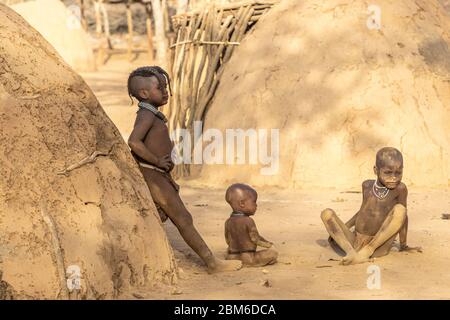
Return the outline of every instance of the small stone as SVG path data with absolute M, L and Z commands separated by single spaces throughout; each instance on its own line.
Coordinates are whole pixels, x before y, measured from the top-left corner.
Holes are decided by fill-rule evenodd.
M 316 268 L 324 268 L 333 267 L 330 265 L 320 265 L 316 266 Z
M 189 278 L 187 274 L 185 273 L 183 269 L 179 267 L 178 270 L 178 275 L 180 279 L 185 280 Z
M 269 271 L 265 269 L 264 270 L 263 268 L 262 273 L 267 274 L 269 273 Z
M 266 279 L 262 281 L 261 284 L 262 286 L 267 287 L 272 287 L 272 286 L 271 282 L 267 279 Z
M 194 204 L 194 206 L 199 207 L 206 207 L 209 205 L 207 204 L 199 203 L 201 204 Z
M 173 288 L 171 291 L 171 295 L 179 295 L 183 294 L 183 291 L 177 288 Z
M 144 296 L 141 295 L 137 293 L 134 293 L 132 294 L 135 298 L 140 299 L 144 299 Z

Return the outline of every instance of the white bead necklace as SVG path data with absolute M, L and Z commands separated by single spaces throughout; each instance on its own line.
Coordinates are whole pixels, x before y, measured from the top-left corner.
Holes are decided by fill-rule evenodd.
M 379 199 L 383 199 L 388 195 L 389 191 L 389 189 L 383 186 L 381 186 L 378 184 L 378 180 L 376 180 L 373 185 L 372 190 L 373 194 Z

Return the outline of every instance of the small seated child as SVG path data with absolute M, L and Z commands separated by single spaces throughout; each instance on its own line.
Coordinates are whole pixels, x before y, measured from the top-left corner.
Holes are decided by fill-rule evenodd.
M 408 191 L 406 185 L 401 182 L 403 171 L 403 157 L 400 151 L 391 147 L 386 147 L 379 150 L 376 155 L 376 161 L 373 172 L 377 175 L 377 180 L 367 180 L 362 183 L 362 204 L 358 212 L 347 223 L 343 223 L 332 209 L 325 209 L 321 214 L 321 218 L 330 236 L 329 240 L 334 249 L 342 249 L 347 254 L 340 263 L 345 265 L 362 263 L 369 261 L 374 257 L 380 257 L 388 254 L 397 235 L 399 235 L 400 245 L 400 251 L 421 251 L 420 247 L 412 248 L 407 245 L 408 220 L 407 211 L 407 199 Z M 352 226 L 356 229 L 351 231 Z
M 266 240 L 259 234 L 254 221 L 250 216 L 255 214 L 257 207 L 257 193 L 254 189 L 247 185 L 238 183 L 231 185 L 226 192 L 226 200 L 231 207 L 233 211 L 231 215 L 225 223 L 225 237 L 228 247 L 227 260 L 241 260 L 244 266 L 261 266 L 270 265 L 276 263 L 278 255 L 277 251 L 273 249 L 273 243 Z M 263 247 L 268 249 L 257 251 L 257 246 Z

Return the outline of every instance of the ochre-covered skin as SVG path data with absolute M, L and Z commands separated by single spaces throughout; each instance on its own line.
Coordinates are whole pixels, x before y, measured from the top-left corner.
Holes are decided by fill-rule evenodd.
M 257 191 L 245 184 L 237 183 L 232 185 L 227 189 L 225 198 L 233 211 L 231 215 L 225 222 L 225 239 L 228 246 L 227 260 L 241 260 L 244 266 L 263 266 L 277 263 L 278 253 L 273 247 L 273 243 L 263 238 L 259 233 L 255 223 L 251 217 L 256 213 L 257 205 Z M 257 251 L 257 246 L 267 248 L 267 249 Z
M 213 273 L 225 271 L 234 271 L 240 269 L 242 264 L 236 261 L 226 261 L 216 258 L 207 245 L 195 227 L 192 216 L 185 206 L 179 195 L 179 187 L 174 181 L 170 173 L 174 166 L 170 156 L 173 145 L 165 122 L 153 112 L 146 109 L 140 109 L 137 114 L 133 130 L 129 138 L 128 143 L 136 159 L 140 163 L 140 167 L 157 208 L 163 221 L 168 218 L 172 221 L 188 245 L 196 252 L 206 265 L 208 273 Z M 168 102 L 167 80 L 158 67 L 141 67 L 132 72 L 129 77 L 128 86 L 129 93 L 141 102 L 150 104 L 157 109 Z
M 385 147 L 378 151 L 374 168 L 374 172 L 377 176 L 377 180 L 367 180 L 362 183 L 362 202 L 360 210 L 348 221 L 344 224 L 332 209 L 325 209 L 321 214 L 321 218 L 330 236 L 330 242 L 339 246 L 346 254 L 342 261 L 344 265 L 368 262 L 370 258 L 383 256 L 388 254 L 397 235 L 399 235 L 400 251 L 421 251 L 421 248 L 410 248 L 407 244 L 408 221 L 407 212 L 407 199 L 408 191 L 406 185 L 401 182 L 403 173 L 403 160 L 402 155 L 396 148 Z M 350 230 L 354 227 L 354 231 Z

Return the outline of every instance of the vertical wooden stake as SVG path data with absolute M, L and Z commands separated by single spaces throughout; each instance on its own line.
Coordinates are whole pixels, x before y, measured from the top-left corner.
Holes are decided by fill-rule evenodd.
M 111 41 L 110 30 L 109 20 L 108 13 L 104 4 L 103 0 L 102 0 L 100 5 L 100 9 L 103 16 L 103 25 L 104 33 L 106 38 L 106 42 L 109 49 L 112 49 Z
M 133 25 L 131 7 L 130 9 L 131 0 L 128 0 L 127 5 L 127 14 L 128 34 L 128 42 L 127 55 L 128 61 L 131 61 L 132 60 L 133 40 Z
M 151 18 L 151 4 L 147 4 L 146 7 L 147 18 L 146 21 L 146 27 L 147 31 L 148 45 L 149 61 L 152 63 L 154 62 L 154 56 L 153 37 L 152 27 Z
M 79 0 L 80 12 L 80 14 L 81 24 L 84 30 L 87 31 L 87 25 L 85 17 L 85 0 Z
M 96 0 L 98 1 L 94 1 L 95 14 L 96 20 L 96 36 L 100 43 L 99 46 L 97 53 L 97 65 L 103 65 L 104 61 L 104 47 L 103 42 L 102 27 L 101 10 L 100 8 L 103 1 L 104 0 Z

